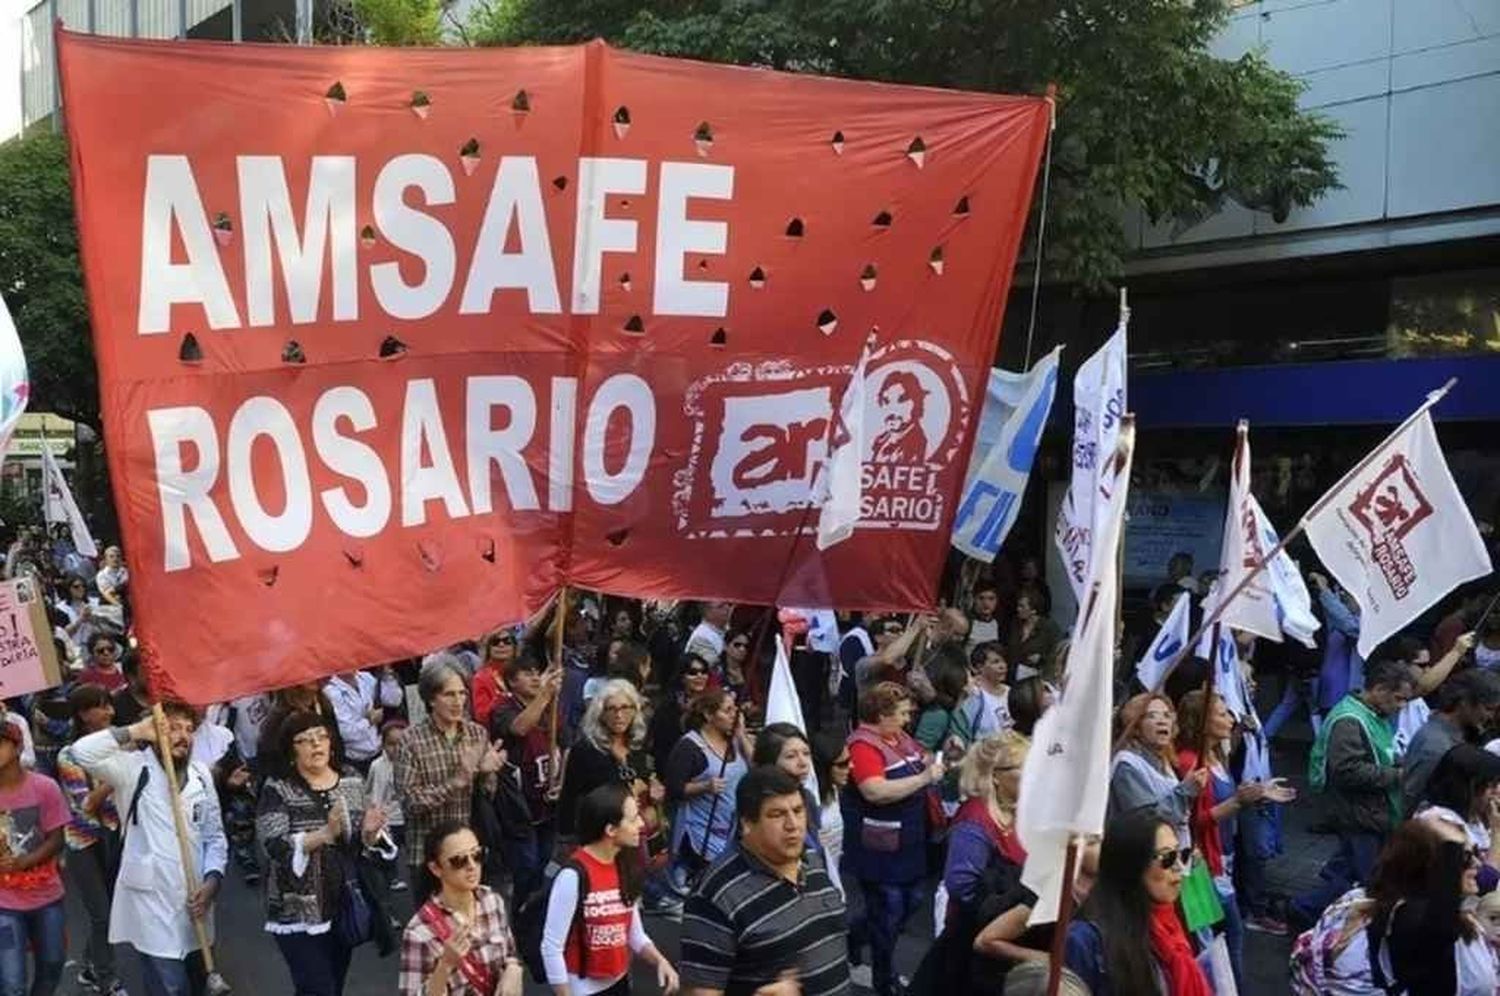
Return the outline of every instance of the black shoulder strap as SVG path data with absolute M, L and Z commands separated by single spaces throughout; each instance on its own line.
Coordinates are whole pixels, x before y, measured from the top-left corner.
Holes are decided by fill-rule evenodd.
M 150 774 L 149 765 L 143 765 L 139 774 L 134 792 L 129 805 L 126 820 L 127 825 L 138 825 L 138 808 L 141 795 L 148 783 Z
M 570 935 L 576 934 L 578 939 L 579 961 L 579 977 L 583 979 L 589 978 L 587 967 L 589 951 L 589 944 L 585 931 L 584 906 L 590 887 L 587 871 L 581 862 L 575 859 L 569 859 L 564 866 L 575 871 L 578 878 L 578 887 L 577 898 Z

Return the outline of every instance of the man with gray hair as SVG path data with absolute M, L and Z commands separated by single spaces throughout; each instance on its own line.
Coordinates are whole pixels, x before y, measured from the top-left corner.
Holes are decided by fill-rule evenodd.
M 496 774 L 505 762 L 505 752 L 499 740 L 491 744 L 485 730 L 467 717 L 468 685 L 462 666 L 441 658 L 424 664 L 417 686 L 428 713 L 425 721 L 409 730 L 395 758 L 394 775 L 402 800 L 410 874 L 418 906 L 434 891 L 436 884 L 423 859 L 426 835 L 434 827 L 447 820 L 471 821 L 473 792 L 476 786 L 492 797 L 498 784 Z

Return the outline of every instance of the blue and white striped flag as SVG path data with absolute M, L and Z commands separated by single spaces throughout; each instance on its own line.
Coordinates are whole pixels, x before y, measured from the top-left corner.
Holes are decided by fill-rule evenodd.
M 1170 667 L 1183 649 L 1190 637 L 1191 596 L 1184 591 L 1178 597 L 1162 626 L 1136 667 L 1136 674 L 1144 688 L 1153 692 L 1160 691 L 1170 673 Z

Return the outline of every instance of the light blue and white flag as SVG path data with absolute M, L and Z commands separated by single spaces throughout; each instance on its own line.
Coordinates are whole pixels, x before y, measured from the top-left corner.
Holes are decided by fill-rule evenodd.
M 24 354 L 17 329 L 4 300 L 0 296 L 0 462 L 7 452 L 12 434 L 27 406 L 29 395 L 29 377 Z
M 1019 514 L 1029 475 L 1056 393 L 1058 360 L 1062 346 L 1057 346 L 1024 374 L 992 369 L 986 401 L 977 431 L 967 480 L 954 524 L 951 544 L 966 555 L 985 562 L 992 562 Z
M 1184 591 L 1178 597 L 1162 626 L 1143 656 L 1137 663 L 1136 673 L 1144 688 L 1153 692 L 1160 691 L 1170 673 L 1170 668 L 1185 646 L 1190 637 L 1191 596 Z
M 1321 625 L 1313 612 L 1310 593 L 1297 566 L 1285 550 L 1280 550 L 1266 566 L 1275 603 L 1278 623 L 1282 633 L 1309 648 L 1316 647 L 1314 634 Z M 1264 550 L 1273 550 L 1280 544 L 1279 536 L 1261 507 L 1252 495 L 1248 504 Z

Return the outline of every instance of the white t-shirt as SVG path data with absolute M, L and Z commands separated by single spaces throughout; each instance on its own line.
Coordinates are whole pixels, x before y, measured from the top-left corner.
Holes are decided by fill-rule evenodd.
M 685 653 L 698 655 L 712 665 L 717 664 L 723 654 L 725 647 L 725 633 L 706 621 L 702 621 L 694 628 L 685 645 Z
M 961 710 L 973 725 L 973 735 L 975 739 L 996 734 L 1012 728 L 1014 724 L 1008 708 L 1008 695 L 993 694 L 982 687 L 977 687 L 977 695 L 966 699 Z
M 1476 665 L 1483 668 L 1492 669 L 1500 669 L 1500 648 L 1489 648 L 1481 643 L 1476 643 L 1473 649 Z
M 971 621 L 967 645 L 968 652 L 972 654 L 973 650 L 982 644 L 999 641 L 999 624 L 997 619 L 985 621 L 976 618 Z

